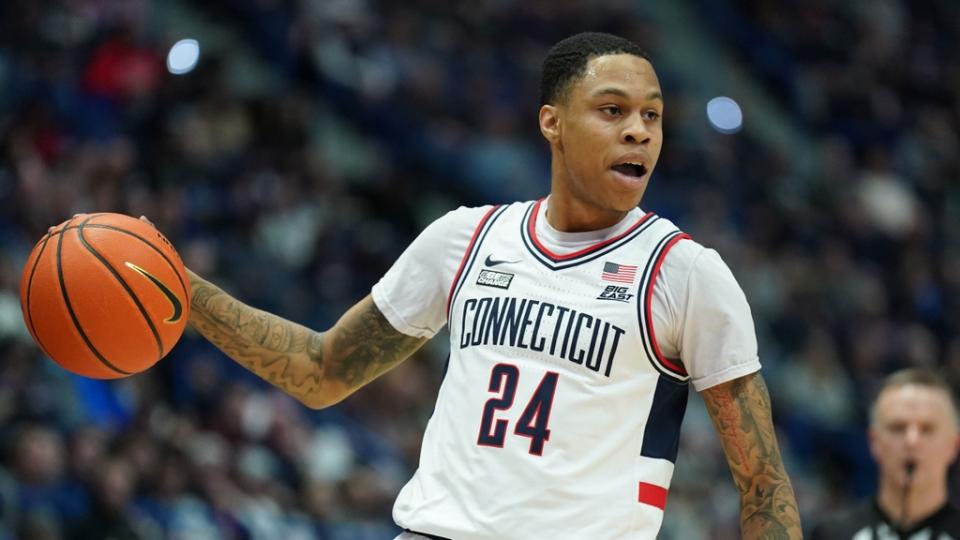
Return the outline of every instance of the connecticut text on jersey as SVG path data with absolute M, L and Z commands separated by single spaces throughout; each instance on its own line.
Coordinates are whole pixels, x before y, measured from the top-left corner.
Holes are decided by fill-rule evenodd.
M 467 298 L 463 305 L 460 338 L 460 348 L 491 345 L 513 347 L 541 352 L 572 362 L 609 377 L 621 338 L 626 333 L 624 329 L 585 312 L 563 306 L 531 299 L 510 297 Z

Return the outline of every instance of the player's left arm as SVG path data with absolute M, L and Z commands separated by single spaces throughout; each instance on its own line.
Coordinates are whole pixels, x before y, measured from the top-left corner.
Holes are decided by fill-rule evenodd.
M 784 467 L 774 429 L 769 394 L 762 376 L 757 372 L 702 390 L 701 395 L 717 432 L 736 486 L 740 494 L 740 517 L 742 537 L 746 539 L 802 539 L 799 513 L 792 485 Z

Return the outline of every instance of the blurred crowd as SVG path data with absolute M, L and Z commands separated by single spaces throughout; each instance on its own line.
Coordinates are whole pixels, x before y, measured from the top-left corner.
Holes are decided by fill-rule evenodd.
M 550 44 L 577 30 L 607 30 L 633 39 L 650 51 L 666 94 L 664 151 L 643 207 L 670 217 L 700 242 L 717 249 L 736 273 L 752 305 L 784 452 L 806 520 L 870 493 L 874 472 L 864 436 L 866 404 L 881 377 L 900 366 L 938 365 L 960 383 L 960 82 L 960 5 L 950 0 L 793 1 L 691 0 L 675 3 L 697 18 L 690 25 L 769 97 L 799 138 L 793 147 L 759 137 L 746 102 L 744 130 L 732 136 L 713 132 L 705 120 L 695 77 L 657 60 L 677 36 L 660 30 L 660 12 L 626 0 L 487 0 L 474 2 L 357 0 L 5 0 L 0 12 L 0 539 L 121 538 L 373 540 L 393 537 L 391 501 L 417 464 L 421 432 L 430 414 L 446 353 L 442 336 L 410 360 L 335 408 L 311 412 L 262 383 L 189 331 L 170 355 L 146 373 L 120 381 L 92 381 L 70 375 L 42 356 L 22 325 L 17 293 L 21 268 L 31 247 L 49 227 L 79 212 L 110 211 L 147 216 L 175 243 L 188 266 L 249 303 L 322 330 L 365 293 L 423 226 L 454 206 L 534 198 L 548 191 L 549 161 L 535 121 L 539 64 Z M 738 538 L 736 494 L 710 423 L 694 396 L 685 425 L 662 538 Z M 180 77 L 167 73 L 165 54 L 182 37 L 198 38 L 202 53 L 197 69 Z

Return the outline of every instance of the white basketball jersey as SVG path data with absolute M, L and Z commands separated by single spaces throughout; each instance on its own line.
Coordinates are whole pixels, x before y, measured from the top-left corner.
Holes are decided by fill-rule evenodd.
M 688 375 L 679 361 L 662 356 L 652 333 L 650 309 L 653 285 L 667 251 L 686 236 L 665 218 L 644 214 L 624 232 L 575 253 L 553 254 L 535 235 L 540 201 L 492 207 L 479 222 L 450 287 L 447 320 L 450 332 L 450 356 L 433 415 L 425 432 L 419 469 L 400 493 L 393 514 L 400 527 L 428 536 L 464 540 L 547 539 L 617 539 L 654 538 L 659 529 L 677 453 L 679 434 L 688 394 Z

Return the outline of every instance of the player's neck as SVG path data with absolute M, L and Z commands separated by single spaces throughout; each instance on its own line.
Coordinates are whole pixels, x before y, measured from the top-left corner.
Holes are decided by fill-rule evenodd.
M 908 528 L 930 516 L 945 504 L 947 500 L 947 491 L 945 481 L 932 485 L 924 485 L 917 483 L 911 486 L 908 497 L 906 523 Z M 878 495 L 878 504 L 885 514 L 895 521 L 900 520 L 903 510 L 903 487 L 894 481 L 881 478 L 881 488 Z
M 546 216 L 549 223 L 556 231 L 567 232 L 582 232 L 599 230 L 614 226 L 622 220 L 629 212 L 602 209 L 579 200 L 569 194 L 554 189 L 550 194 Z

